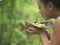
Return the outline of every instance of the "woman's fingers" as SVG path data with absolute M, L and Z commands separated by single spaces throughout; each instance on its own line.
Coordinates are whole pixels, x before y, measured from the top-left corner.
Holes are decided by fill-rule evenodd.
M 39 30 L 35 28 L 31 27 L 29 27 L 25 30 L 29 33 L 34 34 L 38 34 Z
M 27 32 L 33 34 L 35 31 L 35 29 L 31 27 L 28 27 L 26 30 Z
M 33 31 L 28 29 L 26 29 L 27 32 L 33 34 Z

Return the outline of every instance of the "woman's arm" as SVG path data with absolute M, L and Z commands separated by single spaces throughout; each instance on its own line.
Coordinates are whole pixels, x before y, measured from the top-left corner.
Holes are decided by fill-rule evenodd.
M 49 41 L 51 37 L 49 32 L 46 30 L 45 29 L 45 33 L 48 39 Z
M 49 41 L 45 31 L 41 31 L 39 35 L 40 35 L 41 39 L 43 45 L 49 45 Z
M 56 20 L 55 27 L 54 25 L 54 29 L 50 42 L 51 40 L 50 45 L 60 45 L 60 18 L 59 16 Z

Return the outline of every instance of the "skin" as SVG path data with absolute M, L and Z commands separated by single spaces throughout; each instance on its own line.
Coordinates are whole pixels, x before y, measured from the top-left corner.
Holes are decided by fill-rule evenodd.
M 42 43 L 43 45 L 60 45 L 57 43 L 56 42 L 58 42 L 58 41 L 60 37 L 59 38 L 57 38 L 58 37 L 57 35 L 58 35 L 58 33 L 60 33 L 59 29 L 60 30 L 60 28 L 58 28 L 58 23 L 60 25 L 60 21 L 59 21 L 60 20 L 60 17 L 59 16 L 60 16 L 60 9 L 57 8 L 56 6 L 53 5 L 50 1 L 49 4 L 47 4 L 47 6 L 45 6 L 41 0 L 38 0 L 38 7 L 39 7 L 39 12 L 43 17 L 46 20 L 50 19 L 50 18 L 55 18 L 56 19 L 56 23 L 54 27 L 54 31 L 51 39 L 50 39 L 50 35 L 49 32 L 44 29 L 41 30 L 42 29 L 32 28 L 32 27 L 27 27 L 26 31 L 31 34 L 38 34 L 41 37 Z M 49 44 L 49 40 L 52 42 Z M 58 29 L 58 31 L 56 31 Z M 58 32 L 58 33 L 55 32 Z M 56 37 L 56 38 L 53 38 Z M 56 35 L 57 34 L 57 35 Z M 55 39 L 56 39 L 56 40 Z M 55 41 L 54 40 L 55 40 Z M 54 43 L 55 42 L 55 43 Z
M 50 45 L 60 45 L 60 35 L 59 37 L 60 31 L 60 15 L 56 20 L 53 33 L 51 38 L 50 40 L 50 42 L 51 40 Z

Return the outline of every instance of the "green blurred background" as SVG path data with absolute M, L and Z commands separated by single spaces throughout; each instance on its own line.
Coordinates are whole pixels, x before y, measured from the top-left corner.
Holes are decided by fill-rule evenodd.
M 37 4 L 37 0 L 0 0 L 0 45 L 41 45 L 40 37 L 37 35 L 32 35 L 26 32 L 24 28 L 24 30 L 19 29 L 22 27 L 20 26 L 18 25 L 20 24 L 18 24 L 20 20 L 32 22 L 36 21 L 40 20 L 39 21 L 43 20 L 43 19 L 39 13 L 39 10 Z

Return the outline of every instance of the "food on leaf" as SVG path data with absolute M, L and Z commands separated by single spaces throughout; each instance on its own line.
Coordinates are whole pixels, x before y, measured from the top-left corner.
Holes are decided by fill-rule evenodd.
M 46 26 L 45 24 L 36 23 L 32 23 L 26 22 L 26 24 L 29 28 L 29 25 L 31 27 L 42 28 L 42 29 L 47 27 Z

